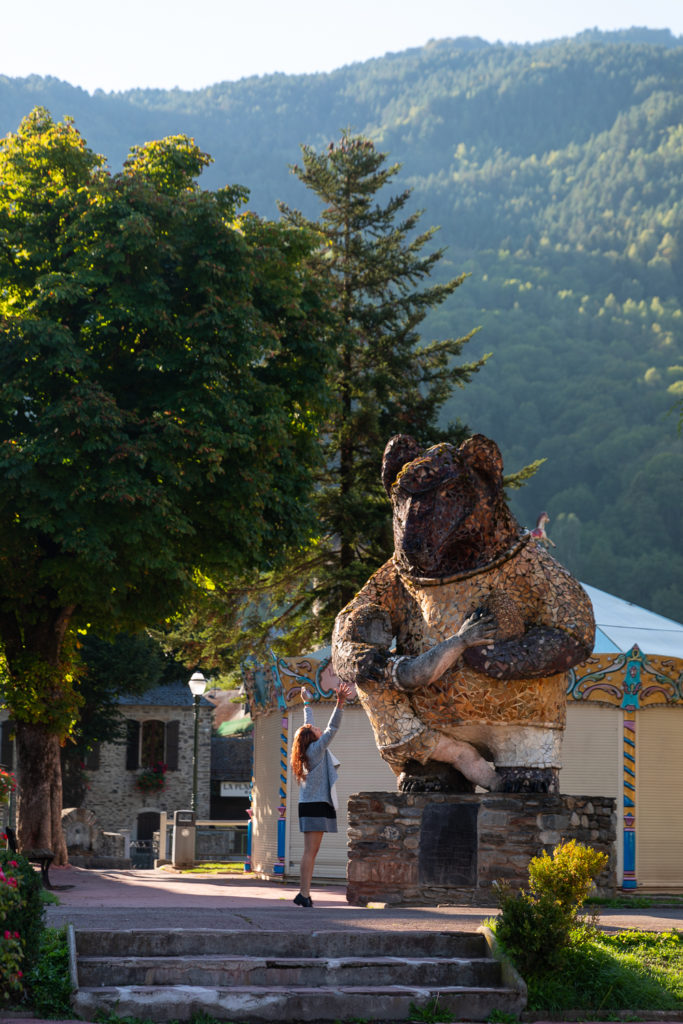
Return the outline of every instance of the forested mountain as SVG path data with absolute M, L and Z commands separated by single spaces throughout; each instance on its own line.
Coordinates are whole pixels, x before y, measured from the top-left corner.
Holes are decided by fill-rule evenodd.
M 527 46 L 490 44 L 478 39 L 443 40 L 326 74 L 251 78 L 192 92 L 149 90 L 90 95 L 53 79 L 0 79 L 0 134 L 10 131 L 35 104 L 45 104 L 55 117 L 72 114 L 89 144 L 118 166 L 131 146 L 169 133 L 190 133 L 216 160 L 203 179 L 207 188 L 237 182 L 251 189 L 251 208 L 274 217 L 278 198 L 315 216 L 308 195 L 287 168 L 299 158 L 299 143 L 323 146 L 346 127 L 369 136 L 403 166 L 400 182 L 413 188 L 414 206 L 425 209 L 423 224 L 440 224 L 439 244 L 447 246 L 443 275 L 469 270 L 472 275 L 428 324 L 435 337 L 457 335 L 481 324 L 466 356 L 493 353 L 484 370 L 450 402 L 443 419 L 459 418 L 501 443 L 508 472 L 543 456 L 548 460 L 513 501 L 520 520 L 530 527 L 545 508 L 558 557 L 587 582 L 672 617 L 683 620 L 683 443 L 672 407 L 683 395 L 683 42 L 664 31 L 633 30 L 607 34 L 590 31 L 571 39 Z

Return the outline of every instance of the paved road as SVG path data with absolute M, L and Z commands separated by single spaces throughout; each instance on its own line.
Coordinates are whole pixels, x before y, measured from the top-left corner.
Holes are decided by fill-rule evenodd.
M 55 886 L 72 886 L 57 892 L 61 905 L 48 908 L 47 923 L 56 927 L 69 921 L 79 928 L 100 928 L 104 925 L 113 929 L 182 927 L 238 929 L 258 927 L 262 929 L 310 930 L 313 922 L 316 929 L 378 928 L 474 930 L 496 911 L 489 907 L 400 908 L 391 909 L 351 907 L 346 901 L 344 885 L 313 885 L 314 908 L 311 912 L 291 904 L 297 890 L 296 884 L 260 881 L 238 876 L 200 876 L 179 874 L 165 869 L 147 871 L 101 870 L 67 867 L 50 870 Z M 632 928 L 660 931 L 683 927 L 683 907 L 662 907 L 643 909 L 604 909 L 600 916 L 602 927 L 610 931 Z

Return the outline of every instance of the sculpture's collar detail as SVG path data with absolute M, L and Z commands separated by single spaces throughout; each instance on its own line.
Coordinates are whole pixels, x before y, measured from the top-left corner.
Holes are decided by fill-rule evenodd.
M 500 566 L 516 555 L 527 545 L 531 538 L 529 533 L 525 532 L 508 548 L 502 553 L 480 566 L 461 572 L 435 577 L 422 577 L 412 573 L 394 557 L 394 563 L 401 577 L 413 584 L 426 587 L 443 585 L 467 579 L 481 573 L 487 572 Z

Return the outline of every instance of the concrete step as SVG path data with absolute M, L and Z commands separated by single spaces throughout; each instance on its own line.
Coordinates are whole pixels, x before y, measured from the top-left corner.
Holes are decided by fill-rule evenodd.
M 354 986 L 314 988 L 268 987 L 203 988 L 193 986 L 176 985 L 172 986 L 114 987 L 95 989 L 80 989 L 74 1001 L 74 1008 L 82 1018 L 91 1019 L 98 1013 L 111 1012 L 120 1017 L 132 1016 L 156 1022 L 173 1020 L 184 1021 L 201 1012 L 218 1020 L 247 1022 L 346 1021 L 356 1018 L 395 1022 L 409 1019 L 416 1008 L 425 1008 L 437 999 L 439 1007 L 461 1020 L 486 1021 L 494 1010 L 516 1015 L 520 1012 L 519 993 L 507 988 L 420 987 L 396 986 Z
M 80 931 L 70 934 L 75 1011 L 86 1020 L 107 1012 L 161 1022 L 171 1020 L 186 1021 L 200 1012 L 217 1020 L 248 1022 L 342 1021 L 354 1018 L 393 1021 L 407 1020 L 415 1008 L 423 1008 L 435 1001 L 461 1020 L 485 1021 L 494 1009 L 516 1015 L 525 1007 L 524 985 L 491 955 L 490 940 L 478 933 L 399 931 L 323 931 L 306 933 L 191 930 L 176 929 L 126 932 Z
M 128 931 L 80 930 L 76 931 L 78 957 L 163 956 L 195 956 L 218 955 L 258 956 L 343 957 L 388 956 L 409 957 L 413 955 L 429 957 L 475 958 L 488 956 L 488 947 L 483 935 L 475 932 L 424 931 L 331 931 L 321 930 L 308 932 L 215 930 L 178 928 Z
M 398 981 L 405 986 L 454 986 L 493 987 L 501 983 L 499 962 L 489 958 L 459 959 L 448 957 L 433 958 L 369 957 L 304 958 L 300 957 L 222 957 L 210 956 L 122 957 L 114 959 L 107 957 L 78 957 L 79 982 L 83 987 L 118 986 L 151 986 L 176 985 L 229 987 L 234 986 L 293 986 L 297 987 L 395 985 Z

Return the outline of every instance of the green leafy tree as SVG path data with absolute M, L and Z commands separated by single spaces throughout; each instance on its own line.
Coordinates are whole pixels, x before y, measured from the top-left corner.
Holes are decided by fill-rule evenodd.
M 324 464 L 317 481 L 316 498 L 318 530 L 309 544 L 301 546 L 283 567 L 255 578 L 211 584 L 190 620 L 185 620 L 169 640 L 209 667 L 231 663 L 277 639 L 282 650 L 295 651 L 328 641 L 334 616 L 393 549 L 390 509 L 380 481 L 381 454 L 389 437 L 402 431 L 428 443 L 466 436 L 459 423 L 439 430 L 438 418 L 441 407 L 456 387 L 464 385 L 485 360 L 458 365 L 455 361 L 471 336 L 423 343 L 418 330 L 427 314 L 446 300 L 463 281 L 464 274 L 445 283 L 428 283 L 444 252 L 430 245 L 436 229 L 418 230 L 420 212 L 406 213 L 410 190 L 385 198 L 381 194 L 400 169 L 398 164 L 390 165 L 369 139 L 345 133 L 320 154 L 307 145 L 302 148 L 303 164 L 292 170 L 324 206 L 319 220 L 313 221 L 284 205 L 280 207 L 287 226 L 317 233 L 320 244 L 312 260 L 317 274 L 332 290 L 336 360 L 328 378 L 334 400 L 323 435 Z
M 59 864 L 66 856 L 61 827 L 60 744 L 72 730 L 79 706 L 76 630 L 90 628 L 102 636 L 119 629 L 136 631 L 174 612 L 202 574 L 238 572 L 274 563 L 311 534 L 311 467 L 317 457 L 316 431 L 324 397 L 327 361 L 322 300 L 306 266 L 312 243 L 304 231 L 238 213 L 247 193 L 237 186 L 206 192 L 194 180 L 210 159 L 183 135 L 134 149 L 120 174 L 108 174 L 103 159 L 88 148 L 70 119 L 57 123 L 38 107 L 0 145 L 0 638 L 4 659 L 3 697 L 17 725 L 19 839 L 26 847 L 53 847 Z

